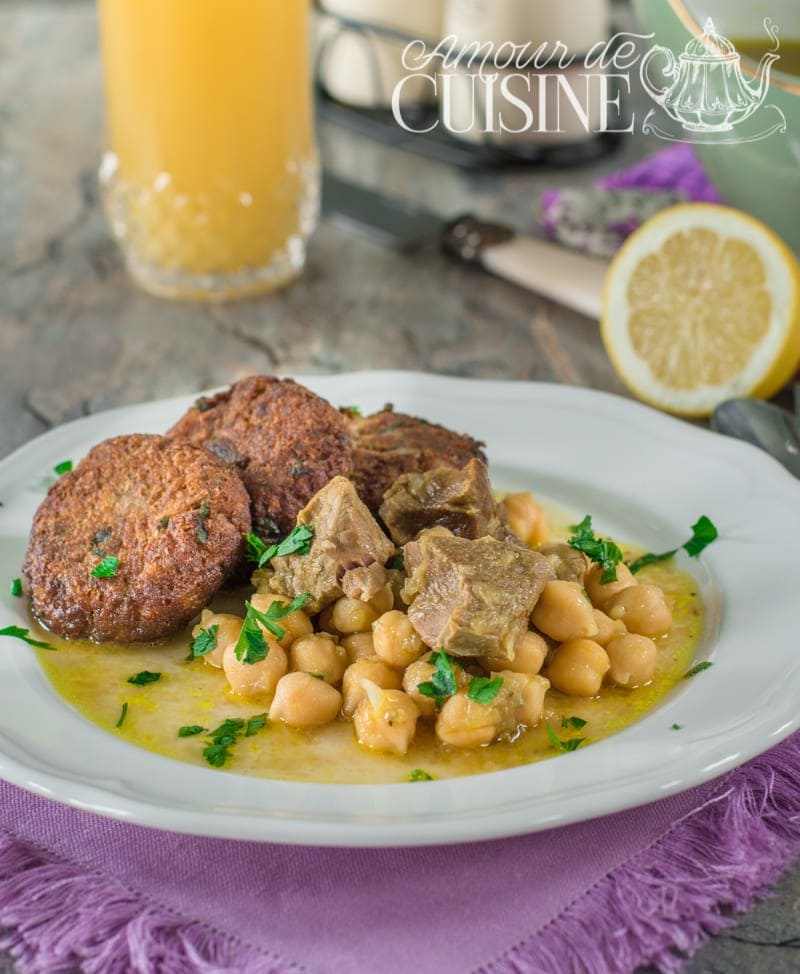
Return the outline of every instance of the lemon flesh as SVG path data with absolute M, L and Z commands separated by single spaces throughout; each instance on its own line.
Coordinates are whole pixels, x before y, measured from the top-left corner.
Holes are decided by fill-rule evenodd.
M 731 208 L 708 204 L 684 204 L 660 212 L 631 236 L 612 262 L 606 283 L 601 328 L 604 345 L 622 381 L 640 398 L 663 409 L 683 415 L 707 416 L 725 398 L 746 395 L 768 398 L 790 379 L 800 364 L 800 266 L 784 242 L 760 222 Z

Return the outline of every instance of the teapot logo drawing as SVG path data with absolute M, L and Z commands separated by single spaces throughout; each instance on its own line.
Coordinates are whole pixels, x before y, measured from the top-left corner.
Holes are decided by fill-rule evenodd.
M 710 17 L 704 25 L 703 33 L 689 41 L 677 59 L 670 48 L 655 44 L 643 57 L 640 66 L 642 86 L 659 107 L 650 111 L 644 121 L 643 130 L 667 140 L 718 143 L 754 141 L 786 129 L 786 118 L 776 105 L 765 105 L 772 65 L 781 57 L 777 52 L 779 44 L 777 27 L 767 18 L 763 24 L 774 46 L 763 55 L 752 82 L 745 80 L 741 65 L 741 58 L 731 41 L 717 32 Z M 763 112 L 773 112 L 771 123 L 762 128 L 735 131 L 736 127 L 759 112 L 763 105 Z M 651 69 L 657 56 L 666 59 L 661 72 L 668 83 L 660 86 L 651 78 Z M 681 126 L 680 131 L 664 129 L 658 124 L 663 114 Z

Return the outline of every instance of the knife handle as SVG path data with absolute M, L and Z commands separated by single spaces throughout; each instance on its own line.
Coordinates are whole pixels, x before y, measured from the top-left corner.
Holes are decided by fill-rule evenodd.
M 445 229 L 441 244 L 445 252 L 465 262 L 478 265 L 489 272 L 557 302 L 596 320 L 600 318 L 604 281 L 609 266 L 605 261 L 568 250 L 561 246 L 533 237 L 518 235 L 507 227 L 482 221 L 470 216 L 463 216 L 451 222 Z

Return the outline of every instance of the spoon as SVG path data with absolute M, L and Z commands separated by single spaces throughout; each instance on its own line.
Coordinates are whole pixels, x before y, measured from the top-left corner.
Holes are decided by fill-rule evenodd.
M 715 410 L 711 419 L 711 427 L 717 432 L 744 440 L 766 451 L 796 477 L 800 478 L 800 420 L 788 410 L 760 400 L 744 398 L 736 398 L 721 403 Z

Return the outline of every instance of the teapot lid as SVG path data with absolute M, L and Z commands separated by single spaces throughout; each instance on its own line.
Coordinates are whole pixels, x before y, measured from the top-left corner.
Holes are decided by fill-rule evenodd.
M 684 49 L 683 56 L 688 58 L 709 59 L 719 59 L 737 56 L 736 47 L 726 38 L 718 33 L 712 19 L 708 18 L 705 23 L 703 34 L 696 37 L 689 41 Z

